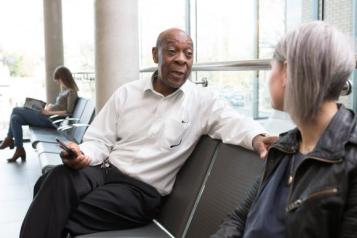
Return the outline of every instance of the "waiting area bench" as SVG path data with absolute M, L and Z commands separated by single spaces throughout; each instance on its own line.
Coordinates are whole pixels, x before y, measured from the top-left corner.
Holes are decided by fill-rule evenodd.
M 140 228 L 116 231 L 102 232 L 92 234 L 77 236 L 77 238 L 105 238 L 124 237 L 147 238 L 166 238 L 170 237 L 185 238 L 195 238 L 208 237 L 216 231 L 223 220 L 245 197 L 250 187 L 261 173 L 264 163 L 255 153 L 238 146 L 224 144 L 220 141 L 212 139 L 207 136 L 202 136 L 190 157 L 179 172 L 172 193 L 168 197 L 163 206 L 159 215 L 152 223 Z
M 39 156 L 41 168 L 43 173 L 47 171 L 57 165 L 62 164 L 59 154 L 61 150 L 56 142 L 56 137 L 64 141 L 72 141 L 77 143 L 81 142 L 84 134 L 90 122 L 93 120 L 95 112 L 95 103 L 91 100 L 79 97 L 76 102 L 75 107 L 71 116 L 53 121 L 54 128 L 30 127 L 31 140 L 32 146 L 37 152 Z
M 150 224 L 139 228 L 115 231 L 101 232 L 85 235 L 77 236 L 77 238 L 111 238 L 118 237 L 153 238 L 193 238 L 208 237 L 216 231 L 223 220 L 245 197 L 250 187 L 261 173 L 264 163 L 256 154 L 241 147 L 225 144 L 218 140 L 214 140 L 207 136 L 202 136 L 189 158 L 179 172 L 172 192 L 165 201 L 158 217 Z M 62 162 L 59 156 L 60 149 L 55 141 L 56 137 L 80 143 L 88 125 L 94 117 L 94 104 L 89 100 L 80 98 L 77 103 L 71 119 L 81 126 L 66 125 L 65 119 L 58 128 L 64 128 L 64 130 L 54 129 L 30 128 L 32 145 L 39 154 L 42 171 L 45 172 Z

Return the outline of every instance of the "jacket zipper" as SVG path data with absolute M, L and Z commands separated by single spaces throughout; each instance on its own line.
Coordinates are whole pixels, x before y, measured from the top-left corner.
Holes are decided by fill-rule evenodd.
M 289 204 L 286 209 L 286 212 L 289 212 L 294 210 L 298 208 L 305 202 L 315 197 L 321 196 L 322 195 L 335 194 L 339 191 L 338 190 L 337 188 L 331 188 L 329 189 L 328 189 L 321 191 L 310 194 L 309 196 L 303 199 L 299 199 Z
M 317 157 L 307 157 L 300 162 L 294 172 L 292 177 L 291 178 L 289 191 L 288 196 L 288 205 L 286 209 L 287 212 L 289 212 L 301 206 L 301 204 L 311 197 L 311 195 L 308 197 L 304 199 L 298 199 L 293 202 L 291 202 L 289 203 L 291 196 L 292 191 L 294 184 L 296 174 L 299 168 L 300 166 L 301 168 L 301 164 L 308 160 L 314 160 L 326 163 L 333 164 L 341 163 L 342 159 L 335 161 L 333 161 Z M 290 181 L 290 178 L 289 179 Z
M 290 175 L 288 184 L 292 186 L 293 182 L 295 178 L 296 173 L 298 170 L 298 169 L 304 161 L 309 160 L 314 160 L 326 163 L 332 164 L 336 164 L 341 162 L 343 160 L 341 159 L 334 161 L 324 159 L 317 157 L 308 157 L 304 159 L 303 159 L 295 170 L 295 172 L 291 175 Z
M 288 193 L 288 205 L 286 209 L 287 212 L 294 210 L 299 207 L 301 206 L 301 204 L 312 197 L 316 196 L 316 194 L 318 195 L 321 193 L 337 193 L 337 188 L 333 188 L 319 192 L 314 193 L 308 196 L 307 198 L 303 199 L 298 199 L 293 202 L 289 202 L 289 201 L 291 197 L 292 189 L 294 184 L 295 178 L 295 176 L 299 168 L 304 161 L 309 160 L 314 160 L 327 163 L 334 164 L 340 163 L 343 160 L 341 159 L 334 161 L 329 160 L 317 157 L 308 157 L 304 159 L 303 159 L 298 166 L 297 166 L 293 175 L 289 180 L 291 180 L 289 184 L 290 184 L 289 192 Z M 269 150 L 273 148 L 274 148 L 284 153 L 288 154 L 292 154 L 296 152 L 297 151 L 290 150 L 286 150 L 286 149 L 276 145 L 273 145 L 273 146 L 269 148 Z M 265 178 L 267 174 L 267 170 L 265 170 L 258 189 L 258 195 L 259 193 L 262 185 Z

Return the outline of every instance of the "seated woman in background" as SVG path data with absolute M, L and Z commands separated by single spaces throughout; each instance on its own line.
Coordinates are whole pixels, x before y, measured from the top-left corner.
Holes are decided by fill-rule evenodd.
M 23 137 L 22 126 L 25 125 L 45 127 L 51 128 L 53 125 L 48 117 L 52 115 L 64 115 L 72 113 L 77 96 L 78 88 L 69 69 L 63 66 L 56 67 L 54 74 L 54 80 L 59 83 L 61 90 L 54 104 L 46 104 L 45 108 L 40 111 L 38 111 L 22 107 L 15 107 L 12 112 L 10 119 L 10 123 L 7 136 L 0 145 L 0 149 L 4 149 L 8 147 L 12 150 L 16 145 L 16 149 L 12 158 L 8 159 L 8 162 L 15 162 L 20 156 L 23 162 L 26 160 L 26 153 L 23 147 Z
M 313 22 L 300 27 L 289 34 L 278 43 L 273 57 L 272 68 L 269 85 L 273 108 L 288 112 L 297 127 L 291 131 L 281 134 L 279 140 L 272 145 L 268 153 L 264 175 L 253 187 L 245 201 L 231 214 L 212 238 L 223 237 L 265 238 L 302 237 L 306 238 L 313 237 L 357 237 L 357 130 L 355 113 L 337 102 L 341 91 L 355 66 L 353 50 L 343 34 L 339 32 L 332 26 L 322 22 Z

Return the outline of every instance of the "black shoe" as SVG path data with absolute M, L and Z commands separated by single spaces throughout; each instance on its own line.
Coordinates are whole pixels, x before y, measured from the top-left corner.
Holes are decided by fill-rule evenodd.
M 10 147 L 10 149 L 13 149 L 14 147 L 14 140 L 8 137 L 7 137 L 1 142 L 0 147 L 0 149 L 4 149 L 8 147 Z

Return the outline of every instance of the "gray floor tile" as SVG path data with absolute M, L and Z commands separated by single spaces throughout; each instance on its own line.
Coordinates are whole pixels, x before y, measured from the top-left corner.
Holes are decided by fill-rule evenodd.
M 0 202 L 0 212 L 1 210 L 0 217 L 0 224 L 4 223 L 15 222 L 21 222 L 23 219 L 25 215 L 32 200 L 28 198 L 28 200 L 5 201 Z
M 32 198 L 27 182 L 23 184 L 4 185 L 0 185 L 0 190 L 5 192 L 2 192 L 0 198 L 0 202 L 9 201 L 26 200 L 31 200 Z
M 24 171 L 20 169 L 21 170 L 16 170 L 8 169 L 8 171 L 1 171 L 0 174 L 0 186 L 3 185 L 9 185 L 24 184 L 28 182 L 28 179 Z
M 19 234 L 21 226 L 21 222 L 10 222 L 8 223 L 0 223 L 0 237 L 5 238 L 15 238 L 19 237 Z
M 0 202 L 0 237 L 13 238 L 18 238 L 22 221 L 32 200 L 33 188 L 34 185 L 41 173 L 40 167 L 37 154 L 31 146 L 30 143 L 25 143 L 24 146 L 26 150 L 27 156 L 26 162 L 21 162 L 20 158 L 16 163 L 9 163 L 5 160 L 11 157 L 15 150 L 0 150 L 0 187 L 1 191 Z

